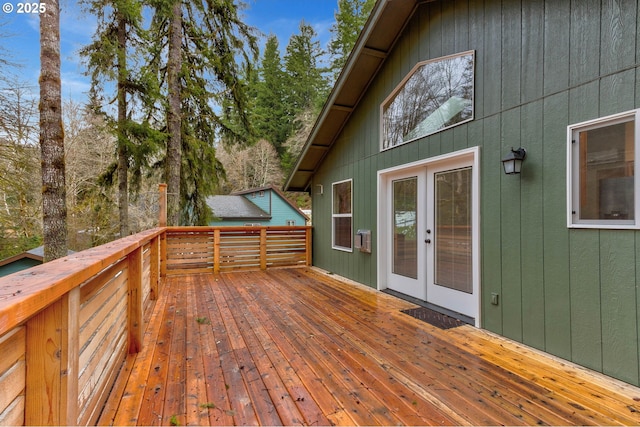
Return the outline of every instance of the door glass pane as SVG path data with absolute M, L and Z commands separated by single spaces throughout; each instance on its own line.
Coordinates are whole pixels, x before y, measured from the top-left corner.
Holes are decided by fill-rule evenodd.
M 472 293 L 472 236 L 471 232 L 472 216 L 472 205 L 471 168 L 435 173 L 435 221 L 436 225 L 435 238 L 435 280 L 436 284 L 466 293 Z
M 417 177 L 413 177 L 406 179 L 393 181 L 393 226 L 394 236 L 393 259 L 393 273 L 412 278 L 417 279 Z

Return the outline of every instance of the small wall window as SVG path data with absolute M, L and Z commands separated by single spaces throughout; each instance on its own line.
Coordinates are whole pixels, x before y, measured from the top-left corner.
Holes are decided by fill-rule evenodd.
M 295 220 L 286 220 L 286 226 L 295 226 Z
M 352 179 L 339 182 L 333 183 L 332 200 L 332 248 L 352 252 L 352 246 Z
M 470 51 L 418 63 L 385 101 L 381 104 L 381 150 L 387 150 L 473 119 L 474 67 L 474 52 Z
M 570 126 L 568 130 L 569 143 L 568 188 L 569 207 L 568 222 L 569 227 L 614 228 L 637 228 L 636 216 L 638 211 L 638 184 L 635 172 L 635 165 L 637 153 L 638 121 L 639 110 L 628 112 Z

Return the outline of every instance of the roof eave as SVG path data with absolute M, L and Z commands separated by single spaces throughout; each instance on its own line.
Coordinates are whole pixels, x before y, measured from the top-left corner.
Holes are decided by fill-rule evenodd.
M 407 23 L 419 4 L 426 0 L 378 0 L 330 94 L 300 154 L 293 170 L 287 179 L 284 186 L 285 191 L 309 191 L 312 177 L 330 150 L 341 131 L 387 57 Z

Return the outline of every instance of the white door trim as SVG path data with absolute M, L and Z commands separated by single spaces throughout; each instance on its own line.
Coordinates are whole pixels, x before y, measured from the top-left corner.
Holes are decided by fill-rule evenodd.
M 481 323 L 480 244 L 480 147 L 470 148 L 381 170 L 377 174 L 377 228 L 378 232 L 377 247 L 377 278 L 378 290 L 387 289 L 387 277 L 389 277 L 389 261 L 393 245 L 393 241 L 387 230 L 387 226 L 390 222 L 389 211 L 387 204 L 390 199 L 389 190 L 389 181 L 401 173 L 408 173 L 414 170 L 423 170 L 427 167 L 449 163 L 454 163 L 465 160 L 470 162 L 472 166 L 472 197 L 473 211 L 477 213 L 472 219 L 473 240 L 472 247 L 472 263 L 473 291 L 477 301 L 477 308 L 475 317 L 475 327 L 480 327 Z

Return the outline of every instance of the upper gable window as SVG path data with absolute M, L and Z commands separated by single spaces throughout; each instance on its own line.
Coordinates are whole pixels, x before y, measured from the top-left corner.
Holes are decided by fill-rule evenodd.
M 381 104 L 382 130 L 381 150 L 386 150 L 443 130 L 473 119 L 474 67 L 474 51 L 461 53 L 418 63 L 385 101 Z

